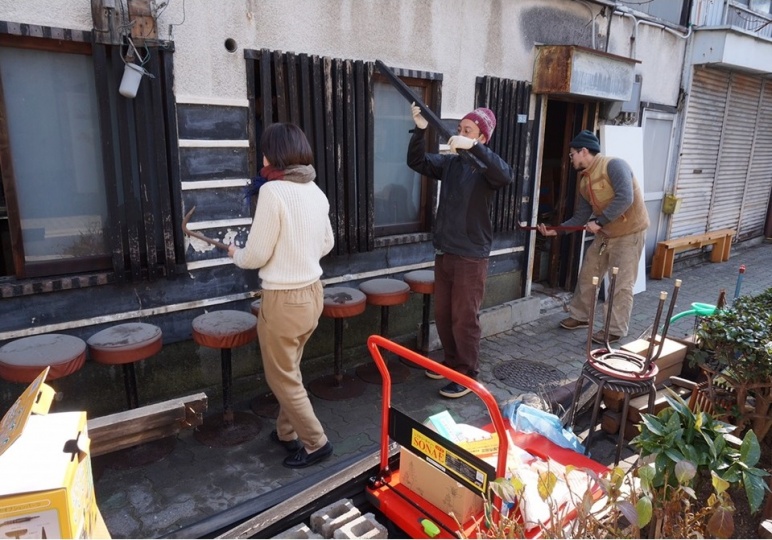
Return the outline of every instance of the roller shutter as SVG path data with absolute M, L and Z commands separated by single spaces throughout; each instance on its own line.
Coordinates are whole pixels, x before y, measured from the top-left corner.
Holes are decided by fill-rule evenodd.
M 767 80 L 762 83 L 759 102 L 757 108 L 757 116 L 755 136 L 752 148 L 751 161 L 740 216 L 738 238 L 742 239 L 759 236 L 763 234 L 767 208 L 770 198 L 770 192 L 772 185 L 772 81 Z
M 708 226 L 708 230 L 730 228 L 737 229 L 744 195 L 751 166 L 751 157 L 756 131 L 761 82 L 760 78 L 733 73 L 730 78 L 730 84 L 727 99 L 727 106 L 718 157 L 718 163 Z
M 676 195 L 682 198 L 681 210 L 672 217 L 669 237 L 673 238 L 725 228 L 735 228 L 739 241 L 762 235 L 772 186 L 772 82 L 753 75 L 697 67 L 694 74 L 691 94 L 688 99 L 682 149 L 676 184 Z
M 716 175 L 729 86 L 729 74 L 725 72 L 700 68 L 695 70 L 691 91 L 688 99 L 686 117 L 676 188 L 676 195 L 682 199 L 681 209 L 673 216 L 669 237 L 674 238 L 701 233 L 707 230 L 709 213 Z

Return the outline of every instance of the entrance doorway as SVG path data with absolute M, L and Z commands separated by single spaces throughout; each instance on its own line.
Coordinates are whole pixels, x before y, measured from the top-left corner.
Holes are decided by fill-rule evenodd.
M 568 155 L 568 144 L 579 131 L 586 129 L 594 131 L 598 109 L 597 103 L 571 102 L 548 98 L 544 132 L 537 222 L 549 225 L 558 225 L 572 216 L 577 195 L 576 186 L 576 173 L 570 165 Z M 581 256 L 583 235 L 579 233 L 569 234 L 560 234 L 556 237 L 544 237 L 536 233 L 533 273 L 533 282 L 543 289 L 553 291 L 573 291 L 576 282 Z

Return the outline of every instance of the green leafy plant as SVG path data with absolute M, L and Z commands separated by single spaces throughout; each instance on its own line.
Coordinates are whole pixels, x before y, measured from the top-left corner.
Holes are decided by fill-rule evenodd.
M 639 467 L 637 474 L 641 481 L 642 497 L 650 500 L 657 525 L 664 537 L 688 537 L 696 531 L 716 537 L 727 537 L 734 528 L 732 519 L 734 508 L 728 489 L 733 487 L 743 488 L 752 512 L 761 508 L 767 486 L 763 478 L 769 474 L 756 466 L 761 454 L 759 442 L 754 432 L 749 430 L 737 448 L 729 444 L 735 427 L 704 412 L 691 410 L 683 399 L 672 392 L 666 398 L 670 406 L 656 415 L 642 414 L 641 433 L 630 442 L 638 448 L 646 464 Z M 709 477 L 713 493 L 705 503 L 695 505 L 696 493 L 704 486 L 694 485 Z
M 732 418 L 740 432 L 749 425 L 762 440 L 772 427 L 772 287 L 757 296 L 745 296 L 737 298 L 732 307 L 717 311 L 712 316 L 702 319 L 696 331 L 698 347 L 690 357 L 692 364 L 696 364 L 708 375 L 711 389 L 722 385 L 730 388 L 735 401 L 726 415 Z

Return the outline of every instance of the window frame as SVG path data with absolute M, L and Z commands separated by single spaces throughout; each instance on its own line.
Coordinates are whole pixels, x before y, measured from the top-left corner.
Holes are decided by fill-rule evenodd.
M 431 225 L 433 221 L 435 204 L 437 195 L 437 182 L 421 174 L 420 184 L 419 213 L 418 231 L 413 224 L 403 225 L 393 225 L 375 226 L 375 214 L 373 214 L 373 231 L 376 239 L 394 236 L 412 235 L 431 232 Z M 437 92 L 437 80 L 405 76 L 400 79 L 409 87 L 420 87 L 422 91 L 420 96 L 424 103 L 433 110 L 440 109 L 434 97 Z M 429 128 L 425 134 L 428 150 L 437 152 L 436 138 L 431 136 L 432 128 Z M 387 77 L 377 72 L 373 74 L 373 82 L 390 84 Z M 405 133 L 404 137 L 408 138 L 410 134 Z M 377 117 L 372 120 L 377 123 Z M 406 110 L 408 105 L 405 101 Z
M 53 52 L 85 54 L 93 58 L 102 158 L 109 211 L 105 234 L 109 255 L 104 257 L 32 263 L 25 261 L 10 153 L 10 144 L 6 125 L 0 125 L 0 155 L 12 242 L 12 267 L 0 279 L 3 297 L 29 294 L 33 291 L 55 288 L 58 281 L 73 279 L 92 285 L 124 281 L 152 280 L 162 276 L 172 277 L 186 271 L 184 239 L 181 230 L 181 193 L 174 187 L 179 185 L 179 170 L 176 107 L 173 91 L 173 43 L 149 46 L 150 56 L 145 68 L 156 78 L 144 81 L 136 98 L 126 99 L 119 96 L 118 89 L 124 68 L 121 45 L 95 43 L 90 32 L 0 22 L 0 45 Z M 4 112 L 5 102 L 2 98 L 0 114 Z
M 254 50 L 246 49 L 244 53 L 247 64 L 247 94 L 250 111 L 249 130 L 251 153 L 250 174 L 256 175 L 261 165 L 259 158 L 258 115 L 264 127 L 274 122 L 292 122 L 298 124 L 309 138 L 314 154 L 318 185 L 328 197 L 335 244 L 332 256 L 367 252 L 387 245 L 420 242 L 430 239 L 437 189 L 431 189 L 432 181 L 422 178 L 423 207 L 421 230 L 411 232 L 375 231 L 374 186 L 374 81 L 379 77 L 374 62 L 324 57 L 268 49 Z M 394 68 L 395 73 L 412 84 L 426 85 L 427 102 L 437 111 L 440 107 L 442 74 Z M 429 151 L 436 151 L 438 146 L 432 130 L 428 130 Z M 272 99 L 262 99 L 270 93 Z
M 16 178 L 13 169 L 10 138 L 8 132 L 4 85 L 0 79 L 0 154 L 0 170 L 6 202 L 8 224 L 10 232 L 13 272 L 17 278 L 36 278 L 49 275 L 90 272 L 111 269 L 111 258 L 109 254 L 96 256 L 34 262 L 26 261 L 16 186 Z M 11 38 L 6 34 L 0 34 L 0 47 L 24 49 L 55 53 L 76 54 L 93 57 L 91 44 L 80 42 L 64 42 L 35 38 L 23 37 L 17 40 Z

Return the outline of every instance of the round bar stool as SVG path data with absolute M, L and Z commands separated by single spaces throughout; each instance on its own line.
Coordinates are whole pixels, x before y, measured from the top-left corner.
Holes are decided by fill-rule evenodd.
M 254 414 L 261 417 L 275 419 L 278 417 L 280 407 L 274 394 L 270 390 L 266 393 L 255 397 L 250 401 L 250 408 Z M 257 318 L 259 318 L 261 303 L 261 299 L 259 298 L 250 303 L 250 312 Z
M 403 278 L 413 292 L 423 294 L 422 320 L 417 342 L 418 342 L 418 351 L 425 356 L 429 356 L 429 329 L 431 309 L 431 297 L 434 292 L 434 284 L 435 278 L 433 270 L 417 270 L 406 273 Z M 414 366 L 414 364 L 409 365 Z
M 365 295 L 367 304 L 381 307 L 381 324 L 380 335 L 388 338 L 389 310 L 391 306 L 404 304 L 409 300 L 410 288 L 408 284 L 401 280 L 389 278 L 378 278 L 363 282 L 358 287 Z M 374 362 L 370 362 L 357 367 L 356 374 L 366 382 L 373 384 L 382 384 L 382 378 Z M 409 377 L 410 371 L 403 363 L 393 361 L 387 357 L 386 362 L 392 378 L 392 383 L 398 383 L 403 382 Z
M 98 332 L 87 340 L 90 356 L 95 362 L 106 365 L 121 365 L 122 369 L 128 409 L 136 409 L 139 405 L 135 367 L 135 363 L 146 359 L 161 351 L 163 342 L 161 329 L 156 325 L 139 322 L 117 324 Z M 140 444 L 109 454 L 107 465 L 115 469 L 127 469 L 146 465 L 162 459 L 172 451 L 176 444 L 176 437 L 169 436 L 158 440 Z
M 107 365 L 122 365 L 128 409 L 134 409 L 138 407 L 138 396 L 134 363 L 148 358 L 158 353 L 162 348 L 162 333 L 160 327 L 147 323 L 136 322 L 119 324 L 105 329 L 91 336 L 87 341 L 91 357 L 96 362 Z
M 10 382 L 28 384 L 34 381 L 46 367 L 51 366 L 46 380 L 54 380 L 74 373 L 82 368 L 85 362 L 86 354 L 86 342 L 79 338 L 64 334 L 43 334 L 16 339 L 0 347 L 0 377 Z
M 195 318 L 192 323 L 193 330 L 192 335 L 195 342 L 201 346 L 220 349 L 223 392 L 223 417 L 209 417 L 194 431 L 194 435 L 199 442 L 211 447 L 223 447 L 239 444 L 256 437 L 261 428 L 260 420 L 253 414 L 233 411 L 231 403 L 231 386 L 232 380 L 231 357 L 231 349 L 245 345 L 257 339 L 256 318 L 250 313 L 233 310 L 221 310 L 203 314 Z
M 359 378 L 344 374 L 342 369 L 343 349 L 343 331 L 344 319 L 362 314 L 366 308 L 366 296 L 360 290 L 348 287 L 329 287 L 324 289 L 324 305 L 322 315 L 334 319 L 334 373 L 316 379 L 309 384 L 310 391 L 316 396 L 322 399 L 336 401 L 361 396 L 365 390 L 365 383 Z

